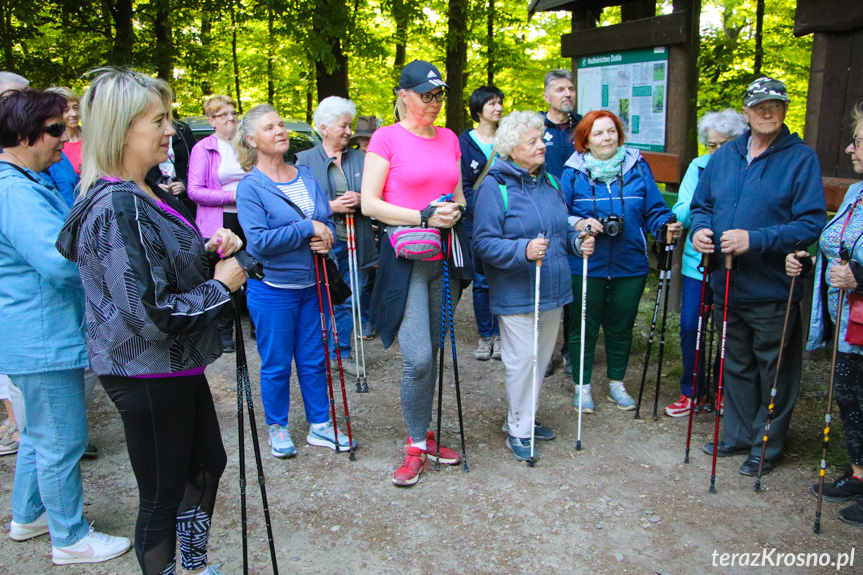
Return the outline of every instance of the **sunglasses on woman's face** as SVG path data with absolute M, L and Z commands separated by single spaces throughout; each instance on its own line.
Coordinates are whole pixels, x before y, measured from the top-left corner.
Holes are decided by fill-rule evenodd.
M 43 128 L 43 131 L 52 137 L 56 138 L 60 138 L 64 134 L 66 130 L 66 123 L 53 123 Z

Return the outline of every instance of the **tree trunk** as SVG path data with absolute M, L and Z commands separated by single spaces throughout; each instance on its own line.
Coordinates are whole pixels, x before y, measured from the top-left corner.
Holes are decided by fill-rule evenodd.
M 392 5 L 392 16 L 395 22 L 396 27 L 395 38 L 394 77 L 397 83 L 401 70 L 405 65 L 406 53 L 406 49 L 409 21 L 409 16 L 407 11 L 406 0 L 393 0 Z
M 105 0 L 114 23 L 114 30 L 113 47 L 109 62 L 114 65 L 131 65 L 133 60 L 133 48 L 135 40 L 133 21 L 133 4 L 132 0 L 117 0 L 113 3 L 109 0 Z
M 494 29 L 495 1 L 493 0 L 488 0 L 487 29 L 487 85 L 493 85 L 494 81 L 494 35 L 493 37 Z
M 446 101 L 446 127 L 458 134 L 465 130 L 466 115 L 463 97 L 465 90 L 465 84 L 464 77 L 467 53 L 467 39 L 468 0 L 449 0 L 447 44 L 446 53 L 446 81 L 449 87 L 449 97 Z
M 13 37 L 12 8 L 7 0 L 0 0 L 0 38 L 2 38 L 2 48 L 4 59 L 3 70 L 12 71 L 16 70 L 14 59 L 13 42 Z
M 341 35 L 335 32 L 343 27 L 346 32 L 348 25 L 348 18 L 346 5 L 343 0 L 317 0 L 314 10 L 313 19 L 313 32 L 324 40 L 331 47 L 331 54 L 334 61 L 330 61 L 328 66 L 319 55 L 315 55 L 315 68 L 317 84 L 317 93 L 318 101 L 333 95 L 349 99 L 348 80 L 348 58 L 344 51 Z
M 238 21 L 236 7 L 236 3 L 232 1 L 231 8 L 232 42 L 232 57 L 234 73 L 234 79 L 238 112 L 241 114 L 243 113 L 241 94 L 240 75 L 238 60 L 237 41 Z
M 753 70 L 755 77 L 761 76 L 761 72 L 763 59 L 763 23 L 765 12 L 765 4 L 764 0 L 757 0 L 756 17 L 755 49 L 754 62 L 754 66 Z
M 211 58 L 213 5 L 212 0 L 204 0 L 202 7 L 200 40 L 201 46 L 201 59 L 198 63 L 199 70 L 203 78 L 201 81 L 201 91 L 204 96 L 210 96 L 213 92 L 209 80 L 213 67 L 213 58 Z
M 156 10 L 154 22 L 154 33 L 156 41 L 154 61 L 158 77 L 166 81 L 171 81 L 173 78 L 173 41 L 171 24 L 170 19 L 171 4 L 170 0 L 159 0 L 156 4 Z
M 270 2 L 267 5 L 268 29 L 267 52 L 267 101 L 270 105 L 274 104 L 275 83 L 274 82 L 274 49 L 275 45 L 274 28 L 274 11 Z

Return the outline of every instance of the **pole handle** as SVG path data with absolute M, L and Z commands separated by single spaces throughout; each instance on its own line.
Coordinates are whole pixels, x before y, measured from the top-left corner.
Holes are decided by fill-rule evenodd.
M 676 215 L 672 214 L 668 221 L 664 224 L 665 236 L 665 242 L 668 246 L 674 243 L 673 232 L 669 228 L 670 225 L 676 223 L 677 221 Z
M 733 255 L 729 254 L 725 256 L 725 266 L 727 270 L 729 270 L 733 269 Z

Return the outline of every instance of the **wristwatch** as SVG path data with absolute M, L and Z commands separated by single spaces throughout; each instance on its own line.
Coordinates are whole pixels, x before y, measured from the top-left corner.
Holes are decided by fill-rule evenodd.
M 420 214 L 421 220 L 420 227 L 424 228 L 428 228 L 428 221 L 434 214 L 436 210 L 436 206 L 429 206 L 424 209 L 420 210 Z

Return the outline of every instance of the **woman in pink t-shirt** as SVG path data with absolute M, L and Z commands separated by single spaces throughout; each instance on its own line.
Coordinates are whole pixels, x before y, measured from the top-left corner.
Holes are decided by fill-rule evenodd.
M 459 141 L 452 131 L 434 126 L 446 95 L 446 87 L 437 68 L 428 62 L 414 60 L 401 71 L 397 97 L 404 104 L 405 114 L 397 124 L 379 129 L 373 134 L 366 154 L 361 196 L 363 213 L 387 225 L 451 228 L 461 219 L 464 201 L 461 183 Z M 433 432 L 429 430 L 437 373 L 437 356 L 440 344 L 443 259 L 412 261 L 397 257 L 386 239 L 381 244 L 380 266 L 372 298 L 372 321 L 387 348 L 397 336 L 402 352 L 404 365 L 401 385 L 401 402 L 408 433 L 405 462 L 394 474 L 393 483 L 402 486 L 414 485 L 422 472 L 437 455 L 438 447 Z M 458 464 L 462 458 L 454 451 L 440 447 L 440 464 Z M 453 194 L 453 202 L 435 202 L 446 194 Z

